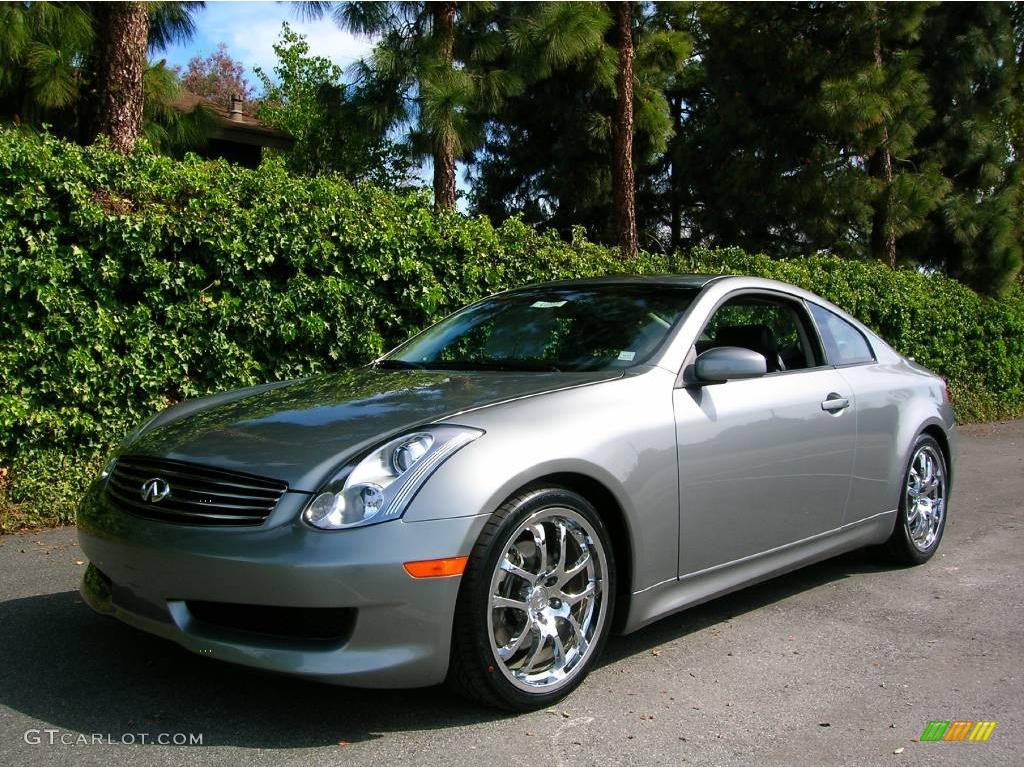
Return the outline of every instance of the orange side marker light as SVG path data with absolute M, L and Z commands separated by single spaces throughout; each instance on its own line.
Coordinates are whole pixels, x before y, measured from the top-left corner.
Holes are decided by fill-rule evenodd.
M 415 578 L 426 578 L 445 577 L 461 575 L 464 571 L 468 562 L 468 556 L 445 558 L 408 562 L 404 563 L 404 567 L 408 574 Z

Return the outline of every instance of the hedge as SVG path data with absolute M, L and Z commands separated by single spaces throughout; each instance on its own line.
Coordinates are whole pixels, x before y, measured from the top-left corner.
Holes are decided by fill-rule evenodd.
M 255 170 L 192 158 L 176 161 L 141 150 L 133 157 L 0 128 L 0 530 L 71 521 L 76 500 L 109 447 L 151 412 L 186 398 L 265 381 L 319 374 L 363 363 L 430 322 L 479 296 L 525 282 L 620 272 L 702 271 L 765 274 L 809 287 L 853 312 L 904 351 L 949 378 L 962 420 L 1019 413 L 1024 402 L 1024 297 L 1019 289 L 1000 301 L 985 299 L 945 277 L 821 257 L 781 262 L 732 250 L 695 252 L 672 260 L 646 253 L 625 264 L 616 252 L 576 237 L 568 243 L 512 219 L 495 228 L 486 219 L 434 213 L 426 194 L 396 194 L 327 177 L 294 177 L 272 161 Z

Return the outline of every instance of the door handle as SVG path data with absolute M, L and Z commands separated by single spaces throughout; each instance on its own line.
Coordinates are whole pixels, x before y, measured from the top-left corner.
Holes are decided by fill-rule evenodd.
M 849 407 L 850 403 L 849 399 L 842 396 L 836 393 L 830 393 L 825 400 L 821 402 L 821 406 L 822 410 L 833 413 L 841 411 Z

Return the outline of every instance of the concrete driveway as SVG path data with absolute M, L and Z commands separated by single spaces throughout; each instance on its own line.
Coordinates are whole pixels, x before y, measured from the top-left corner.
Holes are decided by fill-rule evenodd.
M 266 675 L 205 659 L 91 613 L 74 591 L 84 568 L 73 528 L 0 538 L 0 763 L 7 764 L 549 764 L 1016 764 L 1024 754 L 1024 691 L 1022 687 L 1024 584 L 1024 421 L 964 428 L 952 512 L 940 552 L 927 566 L 891 570 L 858 553 L 809 568 L 661 621 L 630 637 L 612 638 L 603 665 L 558 709 L 514 717 L 478 709 L 438 689 L 386 692 L 341 689 Z M 986 743 L 917 741 L 931 720 L 995 720 L 998 724 Z M 203 746 L 152 743 L 200 736 Z

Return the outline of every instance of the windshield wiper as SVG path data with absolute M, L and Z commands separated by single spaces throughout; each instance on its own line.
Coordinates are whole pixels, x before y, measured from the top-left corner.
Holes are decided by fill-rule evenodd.
M 386 358 L 376 362 L 373 367 L 382 369 L 401 370 L 442 370 L 465 371 L 504 371 L 535 372 L 563 372 L 564 368 L 554 364 L 537 361 L 512 359 L 487 361 L 483 360 L 464 360 L 417 362 L 394 358 Z
M 554 364 L 537 361 L 513 359 L 502 360 L 497 358 L 496 360 L 464 360 L 437 362 L 436 366 L 452 370 L 505 371 L 532 372 L 562 372 L 562 368 Z

